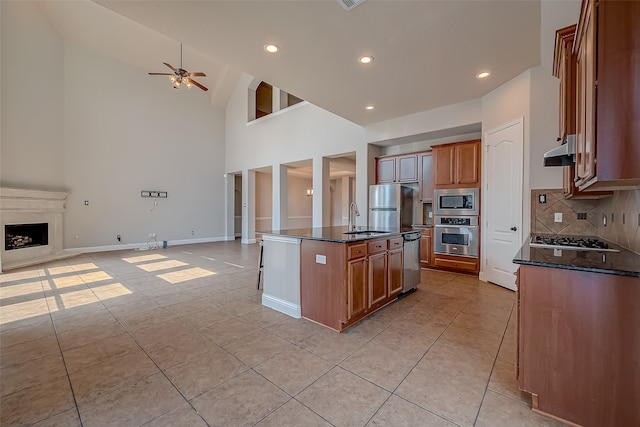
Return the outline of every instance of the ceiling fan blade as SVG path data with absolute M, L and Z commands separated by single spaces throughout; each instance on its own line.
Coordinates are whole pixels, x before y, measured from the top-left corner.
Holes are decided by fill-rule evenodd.
M 185 74 L 189 77 L 195 76 L 206 77 L 206 74 L 202 72 L 193 72 Z
M 174 67 L 169 64 L 165 62 L 166 63 L 162 63 L 174 71 L 175 74 L 177 71 Z
M 190 82 L 204 91 L 208 91 L 208 88 L 207 88 L 196 81 L 192 79 L 190 79 Z
M 167 73 L 158 73 L 150 72 L 147 74 L 152 75 L 165 75 L 170 76 L 175 74 Z

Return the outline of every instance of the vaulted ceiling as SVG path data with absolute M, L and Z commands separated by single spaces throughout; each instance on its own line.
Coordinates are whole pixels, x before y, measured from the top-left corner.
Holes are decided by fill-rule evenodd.
M 200 81 L 209 87 L 213 104 L 223 108 L 243 71 L 358 124 L 365 125 L 467 100 L 479 98 L 527 69 L 540 64 L 540 0 L 416 0 L 367 0 L 348 12 L 335 0 L 249 1 L 121 1 L 99 0 L 95 3 L 88 1 L 42 2 L 42 8 L 64 38 L 136 66 L 143 72 L 152 71 L 166 72 L 162 63 L 180 64 L 179 44 L 184 43 L 184 68 L 193 71 L 204 71 L 208 76 Z M 281 49 L 277 54 L 267 54 L 263 48 L 266 43 L 276 43 Z M 366 66 L 356 62 L 361 55 L 373 55 L 374 61 Z M 486 69 L 492 74 L 481 81 L 475 76 Z M 373 110 L 365 110 L 365 105 L 375 105 Z

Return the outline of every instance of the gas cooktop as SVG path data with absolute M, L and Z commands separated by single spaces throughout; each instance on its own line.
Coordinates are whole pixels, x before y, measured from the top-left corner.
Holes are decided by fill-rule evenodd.
M 530 247 L 538 247 L 558 249 L 576 250 L 599 251 L 619 252 L 619 250 L 610 248 L 607 243 L 597 238 L 593 237 L 558 236 L 550 235 L 532 235 L 530 243 Z

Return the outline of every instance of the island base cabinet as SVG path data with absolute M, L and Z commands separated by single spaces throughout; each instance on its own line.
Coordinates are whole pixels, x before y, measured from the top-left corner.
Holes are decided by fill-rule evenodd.
M 337 331 L 341 332 L 395 300 L 402 289 L 402 237 L 347 244 L 316 240 L 303 240 L 301 244 L 300 267 L 300 296 L 302 317 Z
M 532 394 L 533 410 L 570 423 L 585 426 L 640 426 L 640 319 L 640 278 L 534 266 L 521 265 L 518 272 L 518 344 L 517 375 L 520 388 Z

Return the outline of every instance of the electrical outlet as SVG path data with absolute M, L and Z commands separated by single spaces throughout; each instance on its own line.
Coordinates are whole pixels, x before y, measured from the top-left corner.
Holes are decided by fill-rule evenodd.
M 195 233 L 192 229 L 191 234 L 193 237 L 195 234 Z
M 121 242 L 121 235 L 117 235 L 116 238 L 118 242 Z
M 554 215 L 554 221 L 558 223 L 562 223 L 562 213 L 558 212 L 557 211 Z

